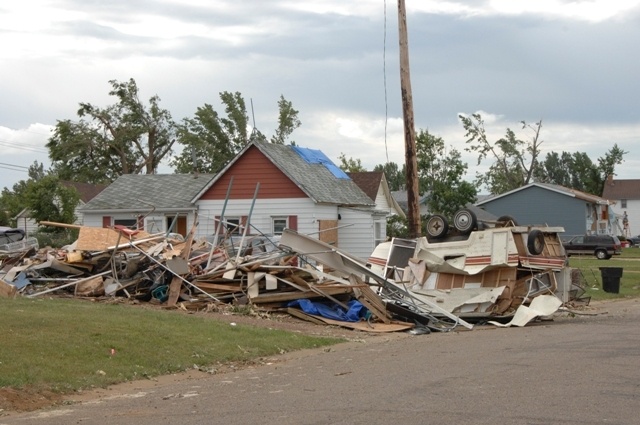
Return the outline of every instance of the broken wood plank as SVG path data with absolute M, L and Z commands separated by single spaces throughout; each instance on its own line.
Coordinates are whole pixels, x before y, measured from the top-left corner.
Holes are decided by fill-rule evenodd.
M 305 313 L 301 310 L 296 308 L 288 307 L 285 311 L 289 314 L 297 318 L 314 323 L 320 325 L 326 325 L 326 323 L 316 317 L 316 316 Z
M 4 281 L 5 280 L 0 279 L 0 297 L 9 298 L 15 298 L 16 294 L 17 294 L 17 290 L 16 286 Z
M 352 287 L 344 285 L 337 286 L 329 287 L 322 289 L 323 295 L 311 290 L 307 291 L 303 291 L 263 294 L 251 299 L 251 303 L 263 303 L 280 302 L 291 301 L 303 298 L 311 298 L 326 297 L 328 295 L 334 295 L 352 293 Z
M 174 273 L 174 277 L 173 277 L 169 287 L 169 294 L 167 302 L 167 306 L 175 306 L 179 297 L 183 279 L 182 280 L 181 275 Z M 194 222 L 185 241 L 185 242 L 179 257 L 187 261 L 189 258 L 191 253 L 191 249 L 195 235 L 198 224 L 197 219 L 198 221 L 197 211 L 194 215 Z

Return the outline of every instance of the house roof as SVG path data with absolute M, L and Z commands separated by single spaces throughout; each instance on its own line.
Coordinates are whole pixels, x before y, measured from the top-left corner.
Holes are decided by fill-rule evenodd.
M 383 172 L 372 171 L 372 172 L 367 171 L 365 172 L 352 172 L 348 173 L 349 177 L 363 190 L 368 197 L 375 201 L 377 197 L 379 188 L 382 187 L 383 193 L 390 207 L 396 211 L 394 212 L 404 218 L 405 216 L 405 212 L 390 191 L 386 178 Z
M 537 187 L 548 190 L 596 204 L 608 204 L 608 200 L 598 196 L 590 194 L 577 190 L 554 184 L 534 182 L 529 184 L 504 193 L 502 194 L 490 197 L 476 203 L 477 207 L 493 201 L 527 189 L 533 187 Z
M 212 179 L 214 175 L 206 174 L 125 174 L 120 177 L 81 208 L 82 212 L 109 210 L 132 211 L 147 211 L 154 207 L 158 210 L 172 210 L 193 208 L 192 198 Z
M 362 189 L 367 196 L 373 200 L 375 200 L 384 174 L 383 172 L 350 172 L 346 174 Z
M 255 147 L 262 153 L 312 200 L 317 203 L 332 204 L 347 206 L 373 206 L 374 202 L 364 193 L 348 175 L 341 170 L 320 151 L 296 146 L 283 145 L 260 141 L 253 141 L 246 146 L 233 160 L 192 199 L 193 203 L 200 197 L 235 163 L 239 160 L 248 149 Z
M 67 187 L 72 187 L 76 189 L 80 196 L 80 200 L 84 203 L 87 203 L 105 189 L 109 185 L 103 184 L 94 184 L 77 182 L 67 181 L 61 181 L 61 185 L 62 184 Z
M 624 180 L 608 179 L 605 183 L 602 195 L 603 198 L 611 200 L 619 200 L 623 199 L 640 200 L 640 179 L 628 179 Z

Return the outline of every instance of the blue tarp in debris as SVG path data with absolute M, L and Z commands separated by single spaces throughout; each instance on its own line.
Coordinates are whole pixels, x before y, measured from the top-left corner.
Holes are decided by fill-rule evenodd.
M 317 150 L 295 146 L 293 146 L 294 151 L 298 153 L 307 163 L 316 164 L 321 164 L 325 166 L 335 177 L 342 179 L 349 179 L 349 176 L 342 170 L 338 167 L 323 153 L 319 150 Z
M 368 317 L 369 314 L 368 309 L 357 300 L 352 300 L 347 303 L 348 309 L 345 311 L 343 307 L 332 303 L 314 302 L 308 299 L 298 299 L 287 304 L 287 307 L 294 307 L 299 308 L 308 314 L 320 316 L 335 320 L 350 322 L 357 322 Z

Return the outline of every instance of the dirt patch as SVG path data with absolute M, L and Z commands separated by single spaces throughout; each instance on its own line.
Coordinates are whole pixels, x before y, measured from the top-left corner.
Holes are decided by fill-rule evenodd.
M 61 403 L 64 398 L 63 394 L 53 392 L 49 390 L 30 388 L 21 389 L 5 388 L 0 388 L 0 417 L 4 411 L 31 411 L 40 409 Z

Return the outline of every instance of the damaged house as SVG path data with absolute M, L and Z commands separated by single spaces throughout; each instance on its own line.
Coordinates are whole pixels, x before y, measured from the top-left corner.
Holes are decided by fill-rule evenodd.
M 120 225 L 153 233 L 165 231 L 185 235 L 197 216 L 198 220 L 196 238 L 204 237 L 212 239 L 217 231 L 238 235 L 257 235 L 278 236 L 287 228 L 311 235 L 322 241 L 345 250 L 362 259 L 366 259 L 378 243 L 386 239 L 386 219 L 390 212 L 390 208 L 377 209 L 375 200 L 370 197 L 345 173 L 336 166 L 320 151 L 256 141 L 248 144 L 218 175 L 123 175 L 82 208 L 85 226 L 104 227 Z M 225 225 L 218 229 L 220 221 Z

